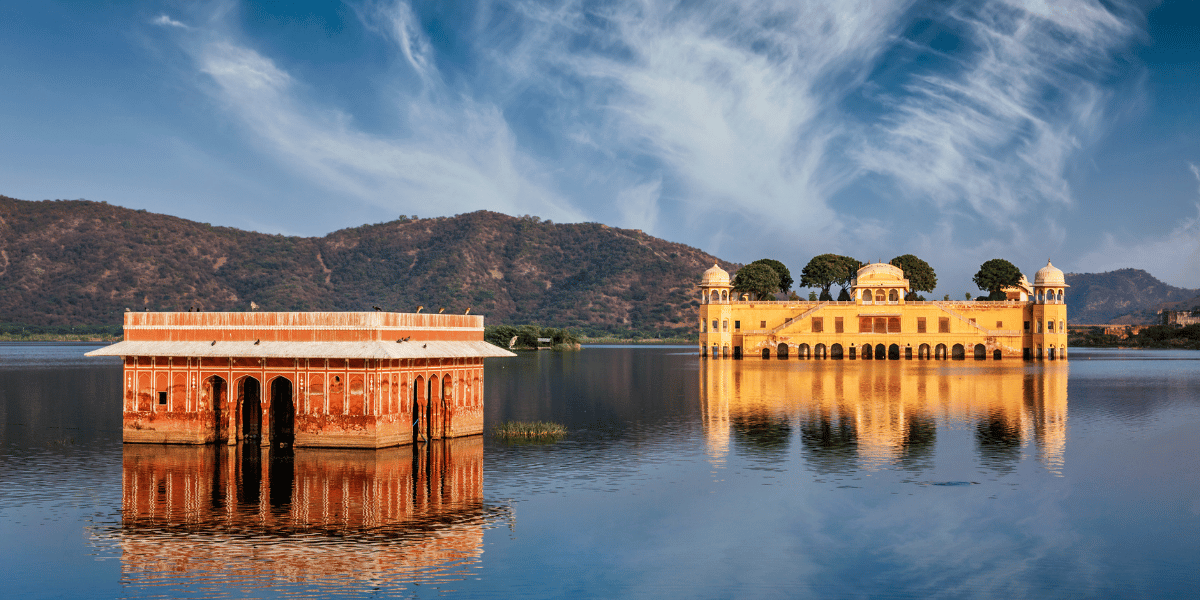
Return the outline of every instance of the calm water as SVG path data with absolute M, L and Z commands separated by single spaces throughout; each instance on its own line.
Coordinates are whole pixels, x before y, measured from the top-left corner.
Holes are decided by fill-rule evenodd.
M 1070 362 L 701 361 L 684 348 L 589 348 L 577 353 L 538 353 L 487 362 L 487 422 L 542 419 L 568 424 L 570 438 L 551 445 L 509 445 L 481 437 L 436 444 L 415 453 L 409 447 L 379 451 L 296 450 L 293 456 L 266 455 L 256 448 L 124 446 L 120 438 L 120 364 L 115 360 L 82 358 L 89 345 L 0 345 L 0 572 L 7 597 L 327 597 L 331 596 L 606 597 L 622 596 L 899 598 L 957 597 L 1152 598 L 1200 595 L 1200 352 L 1074 351 Z

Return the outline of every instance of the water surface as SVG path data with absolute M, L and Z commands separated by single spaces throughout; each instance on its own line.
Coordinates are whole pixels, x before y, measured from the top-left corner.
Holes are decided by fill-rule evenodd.
M 550 419 L 568 425 L 571 436 L 555 444 L 506 444 L 484 436 L 380 451 L 302 449 L 276 455 L 257 448 L 123 445 L 120 440 L 120 363 L 114 359 L 83 359 L 81 345 L 11 344 L 0 346 L 0 546 L 7 594 L 35 597 L 572 596 L 811 597 L 1188 597 L 1198 590 L 1200 550 L 1200 355 L 1194 352 L 1074 350 L 1070 362 L 713 361 L 697 359 L 689 348 L 593 347 L 574 353 L 538 352 L 486 363 L 486 421 Z

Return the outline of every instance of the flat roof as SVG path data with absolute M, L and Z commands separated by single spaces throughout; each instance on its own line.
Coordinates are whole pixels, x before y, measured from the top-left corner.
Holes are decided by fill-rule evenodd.
M 127 340 L 84 354 L 88 356 L 157 356 L 180 357 L 335 358 L 388 359 L 501 357 L 516 356 L 511 352 L 484 341 L 446 341 L 440 340 L 396 342 L 373 341 L 345 342 L 215 341 L 133 341 Z

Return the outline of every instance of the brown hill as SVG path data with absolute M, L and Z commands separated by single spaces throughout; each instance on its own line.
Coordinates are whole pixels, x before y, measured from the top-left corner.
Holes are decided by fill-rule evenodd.
M 592 334 L 691 335 L 699 274 L 715 262 L 732 271 L 736 266 L 699 250 L 629 230 L 594 223 L 556 224 L 533 217 L 516 218 L 487 211 L 428 219 L 408 219 L 341 230 L 319 238 L 291 237 L 250 232 L 84 200 L 30 202 L 0 196 L 0 322 L 48 325 L 119 324 L 123 310 L 248 310 L 252 301 L 264 310 L 369 310 L 376 305 L 388 310 L 411 311 L 421 304 L 428 310 L 483 313 L 491 324 L 534 322 L 549 326 L 578 328 Z
M 1155 323 L 1154 310 L 1164 303 L 1173 303 L 1188 300 L 1200 295 L 1200 290 L 1178 288 L 1164 283 L 1142 269 L 1121 269 L 1105 273 L 1066 274 L 1066 283 L 1071 286 L 1066 297 L 1069 318 L 1072 323 L 1088 324 L 1121 323 Z

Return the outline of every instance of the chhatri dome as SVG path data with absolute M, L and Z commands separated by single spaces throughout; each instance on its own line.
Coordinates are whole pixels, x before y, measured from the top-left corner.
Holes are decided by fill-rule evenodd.
M 713 267 L 707 270 L 703 274 L 701 284 L 703 286 L 728 286 L 730 283 L 730 277 L 728 272 L 720 268 L 718 264 L 714 263 Z
M 859 284 L 878 282 L 899 282 L 904 281 L 904 275 L 902 269 L 893 265 L 885 263 L 874 263 L 863 266 L 857 271 L 856 278 Z
M 1038 271 L 1035 276 L 1034 285 L 1041 286 L 1070 287 L 1066 285 L 1064 274 L 1061 270 L 1053 266 L 1048 259 L 1047 265 Z

